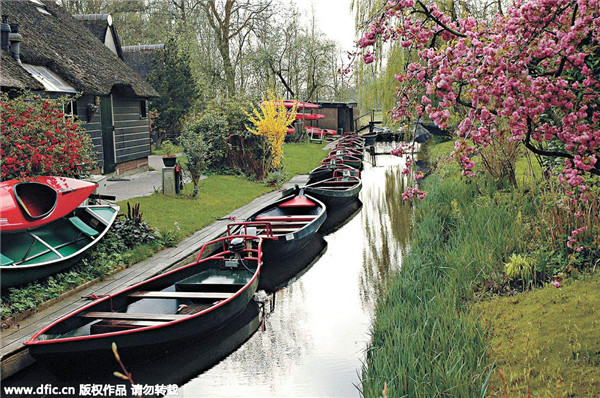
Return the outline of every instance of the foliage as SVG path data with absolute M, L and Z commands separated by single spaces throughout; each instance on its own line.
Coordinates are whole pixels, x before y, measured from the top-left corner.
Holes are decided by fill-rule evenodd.
M 126 247 L 130 249 L 138 245 L 151 242 L 156 239 L 153 229 L 146 222 L 142 220 L 142 214 L 139 210 L 141 204 L 137 203 L 132 208 L 129 202 L 127 202 L 127 216 L 119 215 L 111 228 L 114 234 L 118 235 Z
M 80 123 L 66 117 L 62 111 L 63 105 L 69 100 L 65 98 L 58 100 L 44 99 L 29 93 L 11 100 L 4 92 L 1 97 L 1 114 L 0 157 L 2 161 L 2 180 L 16 178 L 20 179 L 45 175 L 72 177 L 77 177 L 83 164 L 92 164 L 92 145 L 91 138 L 83 129 Z
M 187 55 L 183 50 L 179 48 L 177 42 L 172 38 L 167 41 L 164 51 L 158 53 L 154 56 L 152 72 L 147 78 L 149 82 L 159 93 L 160 97 L 153 99 L 150 106 L 160 116 L 152 123 L 156 125 L 155 132 L 164 133 L 168 137 L 178 137 L 180 130 L 181 124 L 193 105 L 198 95 L 191 72 Z M 156 142 L 161 142 L 164 137 L 160 137 Z
M 192 197 L 196 197 L 198 193 L 200 179 L 207 169 L 210 152 L 202 134 L 199 133 L 192 130 L 186 129 L 179 138 L 179 142 L 183 146 L 185 159 L 186 159 L 185 166 L 191 177 L 194 187 Z
M 287 129 L 295 119 L 297 108 L 296 104 L 289 110 L 285 107 L 283 97 L 279 98 L 272 92 L 268 92 L 266 101 L 264 98 L 258 109 L 254 108 L 251 115 L 248 115 L 249 120 L 255 128 L 247 127 L 248 131 L 256 135 L 266 137 L 268 146 L 270 150 L 270 156 L 263 158 L 263 169 L 267 171 L 272 169 L 276 170 L 280 169 L 283 152 L 282 148 L 286 134 Z
M 278 171 L 273 171 L 275 172 L 270 173 L 263 181 L 267 186 L 280 188 L 279 187 L 285 182 L 286 179 L 284 174 Z
M 514 6 L 489 18 L 477 18 L 467 12 L 462 13 L 453 6 L 446 11 L 435 3 L 425 4 L 420 0 L 389 1 L 373 18 L 359 42 L 365 63 L 373 63 L 375 47 L 380 40 L 397 42 L 410 54 L 404 67 L 396 77 L 401 84 L 393 117 L 397 120 L 411 120 L 426 115 L 441 128 L 446 128 L 451 120 L 460 120 L 456 132 L 456 142 L 453 153 L 467 176 L 473 176 L 475 164 L 472 157 L 496 138 L 504 146 L 511 142 L 522 142 L 527 149 L 540 156 L 564 159 L 563 167 L 556 171 L 570 199 L 586 201 L 590 184 L 585 183 L 586 175 L 593 175 L 592 184 L 597 186 L 600 170 L 597 155 L 600 144 L 600 104 L 597 100 L 600 84 L 598 79 L 600 31 L 594 28 L 600 21 L 600 5 L 595 1 L 528 0 L 515 2 Z

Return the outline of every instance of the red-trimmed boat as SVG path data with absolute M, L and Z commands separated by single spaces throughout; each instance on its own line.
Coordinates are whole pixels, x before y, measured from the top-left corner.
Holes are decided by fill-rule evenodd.
M 35 228 L 59 219 L 70 213 L 87 199 L 98 185 L 89 182 L 63 177 L 43 176 L 30 181 L 11 180 L 0 183 L 0 232 L 5 233 Z
M 361 204 L 357 198 L 362 188 L 362 183 L 359 170 L 352 168 L 341 168 L 333 171 L 332 178 L 309 184 L 303 188 L 306 193 L 318 199 L 324 203 L 327 209 L 327 219 L 321 227 L 319 232 L 323 235 L 329 234 L 339 228 L 346 219 L 360 208 Z
M 342 158 L 332 157 L 334 158 L 327 158 L 322 161 L 321 165 L 312 170 L 309 174 L 308 184 L 310 184 L 330 178 L 332 178 L 335 170 L 350 168 L 352 169 L 355 168 L 345 163 Z
M 262 261 L 262 239 L 255 236 L 239 235 L 224 237 L 208 243 L 203 247 L 193 263 L 131 286 L 117 293 L 102 297 L 45 327 L 25 343 L 33 357 L 51 370 L 68 367 L 80 372 L 87 371 L 92 373 L 106 366 L 117 366 L 110 345 L 115 342 L 124 360 L 136 358 L 154 350 L 160 350 L 174 344 L 179 345 L 188 338 L 210 335 L 222 327 L 230 320 L 245 309 L 257 290 Z M 204 249 L 217 245 L 221 245 L 221 251 L 204 258 Z
M 258 288 L 271 292 L 286 285 L 291 278 L 302 270 L 314 257 L 303 250 L 313 240 L 327 216 L 326 207 L 322 202 L 315 198 L 305 194 L 303 190 L 298 189 L 292 193 L 258 211 L 243 222 L 235 222 L 228 225 L 228 235 L 239 233 L 246 234 L 255 234 L 263 239 L 263 268 Z M 292 257 L 306 257 L 305 261 L 288 261 Z M 295 263 L 293 267 L 286 267 L 287 263 Z

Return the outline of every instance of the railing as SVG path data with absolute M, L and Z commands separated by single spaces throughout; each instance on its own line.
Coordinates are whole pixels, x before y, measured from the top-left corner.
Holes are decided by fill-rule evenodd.
M 227 234 L 230 235 L 238 234 L 243 229 L 245 236 L 248 232 L 248 227 L 254 227 L 263 226 L 265 230 L 265 238 L 274 238 L 272 226 L 270 222 L 260 221 L 245 221 L 243 222 L 239 222 L 229 223 L 227 226 Z M 236 227 L 240 227 L 236 230 L 232 229 L 232 227 Z
M 226 254 L 230 254 L 233 252 L 226 246 L 226 242 L 236 238 L 243 238 L 246 246 L 249 240 L 254 240 L 258 241 L 258 245 L 257 249 L 247 248 L 243 250 L 246 253 L 252 254 L 256 254 L 256 257 L 252 256 L 248 256 L 254 259 L 262 259 L 262 238 L 254 235 L 243 234 L 235 235 L 231 235 L 228 227 L 228 236 L 227 236 L 214 240 L 203 245 L 196 259 L 196 262 L 203 260 L 202 256 L 206 247 L 221 242 L 222 246 L 222 251 L 213 255 L 210 255 L 206 258 L 224 258 Z

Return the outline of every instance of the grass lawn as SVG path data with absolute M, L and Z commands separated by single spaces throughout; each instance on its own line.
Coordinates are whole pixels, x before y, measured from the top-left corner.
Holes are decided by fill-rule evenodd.
M 328 152 L 322 149 L 328 144 L 326 143 L 321 144 L 311 143 L 286 143 L 283 148 L 284 153 L 283 164 L 283 171 L 291 176 L 303 174 L 308 174 L 311 170 L 320 165 L 321 162 L 328 153 Z
M 163 232 L 178 230 L 178 235 L 180 239 L 188 236 L 244 205 L 261 195 L 274 189 L 261 183 L 251 181 L 242 176 L 220 175 L 212 175 L 202 181 L 197 198 L 190 198 L 193 188 L 193 184 L 187 184 L 181 196 L 168 196 L 157 193 L 147 197 L 135 198 L 119 202 L 122 213 L 126 213 L 128 200 L 131 204 L 140 203 L 140 209 L 143 214 L 143 220 Z M 284 145 L 284 171 L 291 177 L 298 174 L 306 174 L 320 163 L 327 153 L 322 149 L 324 145 L 301 143 L 290 143 Z
M 194 198 L 185 197 L 191 194 L 193 187 L 191 183 L 186 185 L 182 196 L 168 196 L 157 193 L 147 197 L 134 198 L 130 200 L 131 204 L 140 203 L 140 209 L 143 214 L 143 220 L 149 223 L 152 227 L 157 228 L 164 232 L 177 229 L 176 222 L 180 229 L 179 234 L 180 238 L 186 237 L 190 235 L 215 221 L 215 220 L 248 203 L 255 198 L 273 189 L 262 184 L 250 181 L 243 177 L 235 176 L 213 175 L 201 181 L 198 197 Z M 127 206 L 127 200 L 117 203 L 121 206 L 122 212 L 126 212 Z
M 488 352 L 491 361 L 505 373 L 509 396 L 526 396 L 529 389 L 533 397 L 545 397 L 556 396 L 557 381 L 561 380 L 560 396 L 595 397 L 600 396 L 600 296 L 600 276 L 585 280 L 566 280 L 567 285 L 560 288 L 551 286 L 531 292 L 522 293 L 512 297 L 498 299 L 474 305 L 473 312 L 480 317 L 480 321 L 490 332 L 490 348 Z M 494 372 L 491 381 L 496 391 L 503 391 L 503 385 L 498 372 Z

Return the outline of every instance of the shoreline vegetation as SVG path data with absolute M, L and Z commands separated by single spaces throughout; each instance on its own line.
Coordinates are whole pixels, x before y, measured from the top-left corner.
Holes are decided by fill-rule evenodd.
M 539 168 L 530 175 L 527 158 L 517 161 L 517 180 L 523 184 L 521 188 L 500 186 L 482 174 L 468 181 L 461 177 L 457 166 L 439 157 L 450 143 L 428 144 L 420 156 L 429 157 L 436 170 L 425 181 L 426 198 L 416 204 L 416 219 L 410 252 L 404 259 L 401 271 L 391 278 L 385 294 L 378 301 L 371 339 L 363 368 L 361 389 L 364 397 L 433 397 L 448 396 L 475 397 L 544 396 L 560 397 L 600 395 L 600 343 L 598 336 L 600 313 L 600 279 L 597 270 L 598 252 L 574 253 L 546 236 L 543 230 L 549 199 L 535 188 L 536 172 L 539 179 Z M 516 263 L 518 257 L 523 264 L 517 278 L 508 278 L 506 264 Z
M 119 218 L 132 221 L 123 223 L 120 227 L 126 234 L 135 236 L 136 240 L 123 245 L 122 239 L 115 234 L 108 234 L 94 251 L 77 265 L 69 270 L 52 276 L 41 282 L 33 282 L 22 287 L 10 288 L 2 292 L 0 312 L 3 330 L 60 299 L 76 293 L 80 290 L 80 286 L 97 282 L 153 255 L 164 248 L 174 246 L 188 236 L 209 225 L 217 219 L 246 204 L 277 187 L 267 182 L 258 182 L 242 176 L 212 174 L 202 181 L 198 196 L 194 198 L 189 197 L 193 189 L 193 183 L 186 184 L 181 196 L 167 196 L 157 192 L 151 196 L 136 198 L 119 202 L 123 216 Z M 299 174 L 306 174 L 320 163 L 327 153 L 323 149 L 325 144 L 321 145 L 306 143 L 289 143 L 284 146 L 283 168 L 279 184 Z M 134 204 L 139 204 L 138 209 L 140 214 L 134 210 Z M 135 228 L 130 224 L 138 224 Z

